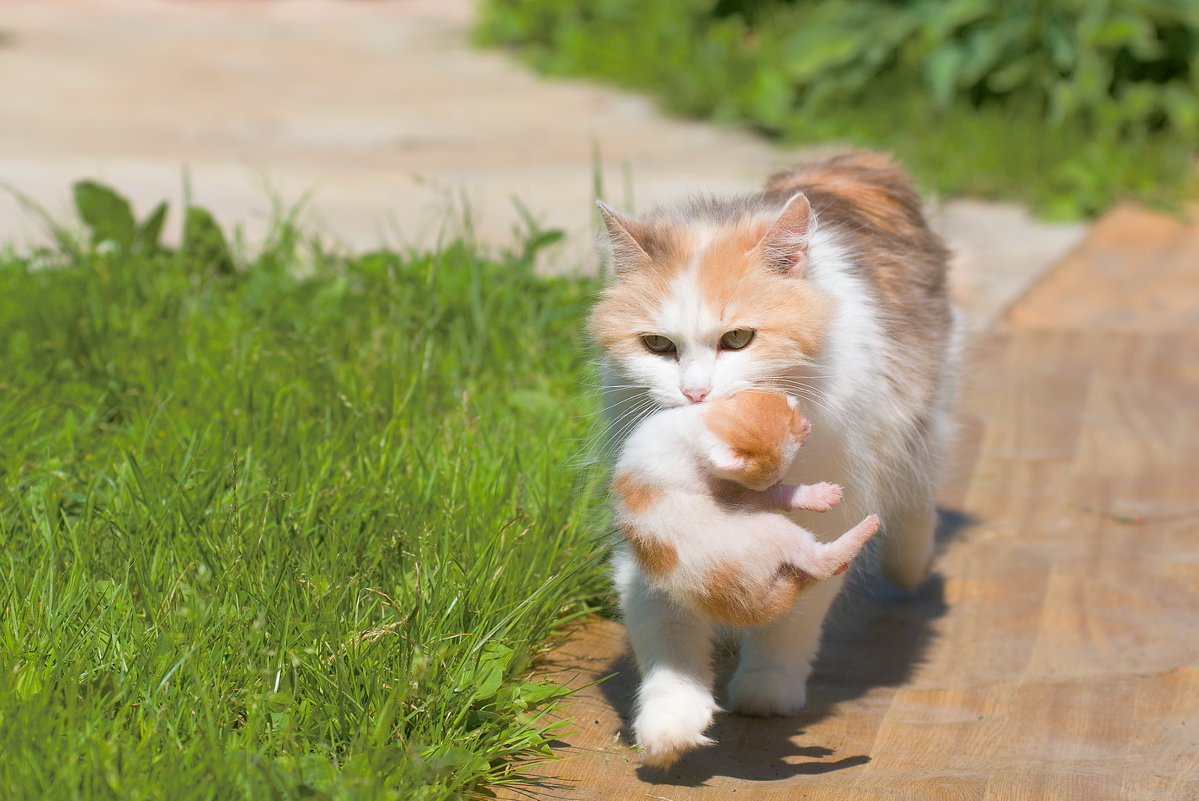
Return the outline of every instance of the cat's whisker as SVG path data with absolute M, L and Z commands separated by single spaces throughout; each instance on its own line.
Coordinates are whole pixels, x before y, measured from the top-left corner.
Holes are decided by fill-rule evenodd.
M 830 416 L 837 417 L 841 417 L 841 410 L 836 409 L 828 400 L 824 393 L 809 387 L 799 386 L 790 387 L 790 391 L 806 401 L 815 405 Z
M 770 386 L 774 389 L 780 389 L 791 392 L 819 408 L 835 420 L 841 417 L 828 402 L 825 394 L 819 389 L 795 380 L 778 380 Z
M 812 360 L 803 360 L 794 364 L 774 363 L 764 364 L 762 369 L 779 368 L 775 376 L 779 378 L 796 378 L 830 376 L 834 374 L 825 364 Z
M 614 405 L 635 405 L 643 403 L 652 403 L 651 395 L 647 392 L 638 392 L 620 396 L 611 404 Z
M 629 431 L 634 426 L 647 414 L 655 409 L 656 405 L 647 395 L 635 395 L 618 401 L 607 408 L 607 413 L 610 419 L 607 431 L 610 446 L 618 445 Z
M 613 454 L 614 448 L 622 442 L 624 437 L 654 406 L 653 402 L 644 395 L 626 399 L 626 408 L 616 411 L 615 407 L 609 407 L 605 416 L 607 425 L 600 425 L 587 437 L 576 457 L 582 463 L 592 465 L 607 461 Z
M 631 401 L 627 404 L 615 405 L 608 410 L 611 416 L 610 427 L 614 429 L 622 427 L 626 421 L 632 418 L 639 418 L 652 407 L 652 402 L 643 398 Z
M 610 409 L 616 406 L 622 405 L 639 401 L 645 399 L 645 394 L 642 393 L 638 394 L 632 394 L 616 399 L 615 401 L 611 401 L 608 407 Z
M 611 384 L 596 380 L 591 382 L 579 382 L 579 386 L 588 391 L 593 393 L 597 393 L 611 391 L 646 391 L 650 389 L 649 385 L 639 384 Z
M 636 407 L 618 419 L 619 426 L 614 426 L 611 438 L 611 446 L 616 446 L 623 442 L 628 433 L 643 419 L 645 415 L 654 410 L 655 406 L 650 400 L 644 406 Z
M 647 408 L 652 408 L 655 404 L 643 395 L 631 398 L 626 398 L 616 402 L 607 407 L 607 414 L 616 416 L 616 422 L 624 418 L 626 414 L 632 411 L 639 416 L 643 410 L 641 404 L 648 404 Z

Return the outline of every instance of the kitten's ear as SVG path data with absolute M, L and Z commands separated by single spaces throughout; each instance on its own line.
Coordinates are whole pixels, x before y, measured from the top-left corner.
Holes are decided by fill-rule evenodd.
M 711 465 L 718 474 L 728 475 L 742 472 L 745 468 L 745 460 L 731 447 L 722 442 L 711 447 L 708 451 L 708 458 Z
M 797 191 L 790 198 L 757 246 L 765 263 L 772 268 L 791 276 L 801 277 L 808 263 L 808 246 L 813 223 L 811 206 L 804 193 Z
M 643 225 L 636 221 L 619 213 L 597 198 L 596 203 L 606 229 L 606 237 L 601 237 L 600 250 L 606 254 L 609 268 L 618 274 L 643 266 L 650 261 L 643 244 L 646 234 Z

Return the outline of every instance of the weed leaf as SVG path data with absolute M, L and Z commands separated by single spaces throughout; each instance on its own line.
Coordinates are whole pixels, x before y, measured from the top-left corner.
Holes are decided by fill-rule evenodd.
M 81 218 L 90 231 L 93 245 L 108 241 L 116 242 L 124 252 L 128 252 L 133 240 L 135 229 L 135 221 L 129 201 L 109 187 L 91 180 L 83 180 L 74 184 L 74 199 L 77 210 Z
M 230 274 L 234 272 L 234 263 L 224 234 L 210 212 L 201 207 L 189 206 L 186 211 L 183 236 L 182 253 L 192 260 L 199 271 L 221 274 Z
M 166 201 L 161 201 L 154 210 L 143 222 L 138 228 L 134 241 L 134 251 L 141 253 L 151 253 L 159 248 L 161 234 L 166 218 L 168 207 Z

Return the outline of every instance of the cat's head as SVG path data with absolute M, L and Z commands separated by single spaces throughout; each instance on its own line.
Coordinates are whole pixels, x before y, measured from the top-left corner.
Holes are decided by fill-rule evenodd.
M 829 298 L 806 278 L 813 221 L 810 205 L 801 192 L 793 195 L 765 195 L 727 203 L 703 202 L 676 213 L 658 213 L 642 219 L 626 217 L 601 204 L 611 271 L 615 278 L 594 308 L 588 325 L 618 383 L 626 387 L 643 388 L 657 407 L 669 408 L 729 395 L 752 387 L 785 386 L 788 377 L 814 358 L 821 346 L 830 312 Z
M 762 490 L 779 482 L 796 457 L 800 448 L 810 431 L 810 425 L 793 398 L 780 392 L 755 390 L 717 398 L 709 403 L 704 418 L 707 430 L 715 437 L 708 448 L 707 458 L 716 475 L 755 490 Z

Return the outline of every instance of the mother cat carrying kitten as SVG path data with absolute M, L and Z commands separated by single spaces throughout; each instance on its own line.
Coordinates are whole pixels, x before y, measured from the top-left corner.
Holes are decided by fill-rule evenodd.
M 701 403 L 751 389 L 779 389 L 801 402 L 812 431 L 785 480 L 790 483 L 836 482 L 844 488 L 842 503 L 830 512 L 793 511 L 788 516 L 827 542 L 870 513 L 881 514 L 880 561 L 884 576 L 904 588 L 915 588 L 928 574 L 936 519 L 934 492 L 950 432 L 955 380 L 954 320 L 946 286 L 947 250 L 928 226 L 908 178 L 887 156 L 853 152 L 776 175 L 761 193 L 729 200 L 701 200 L 632 219 L 601 204 L 611 280 L 591 314 L 589 329 L 603 352 L 605 404 L 615 449 L 637 421 L 656 410 Z M 711 652 L 718 624 L 656 591 L 623 542 L 613 554 L 615 581 L 632 648 L 642 676 L 633 728 L 646 764 L 667 766 L 688 750 L 710 742 L 704 735 L 717 710 Z M 739 629 L 739 661 L 725 695 L 729 709 L 753 715 L 791 715 L 805 706 L 806 684 L 819 644 L 823 620 L 844 581 L 840 574 L 807 588 L 788 610 L 771 622 Z

